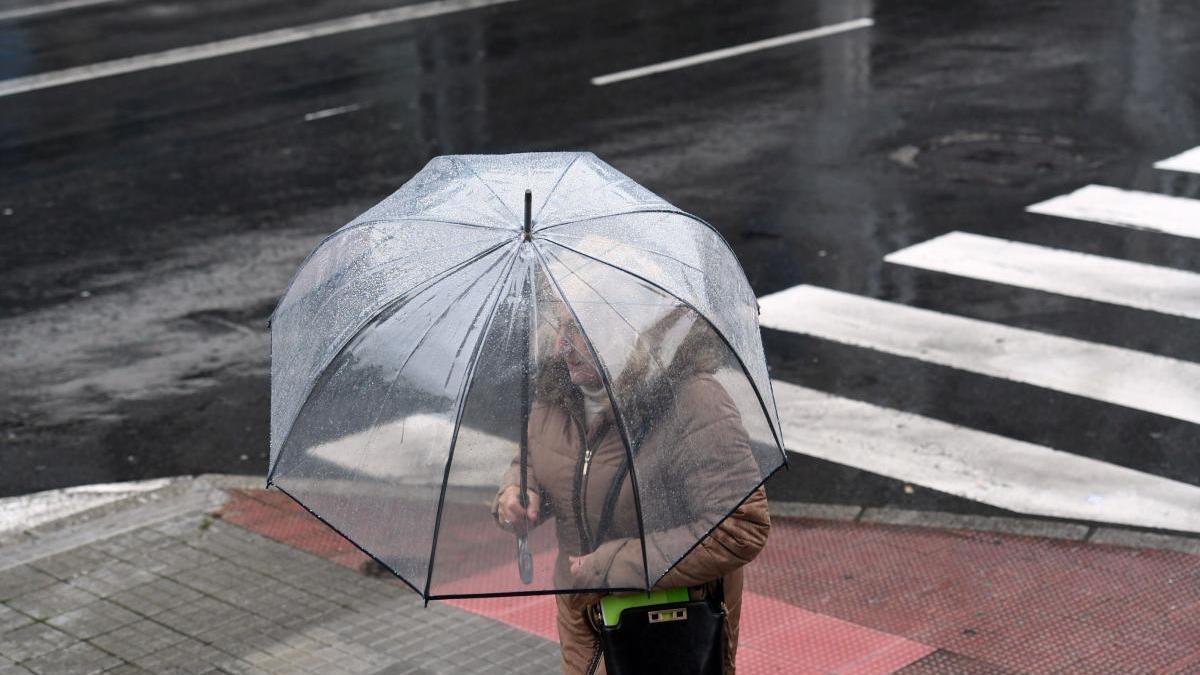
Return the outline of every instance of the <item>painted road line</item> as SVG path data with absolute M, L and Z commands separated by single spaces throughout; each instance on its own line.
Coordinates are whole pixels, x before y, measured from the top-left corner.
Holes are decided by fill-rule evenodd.
M 825 339 L 1072 394 L 1200 424 L 1200 365 L 1182 360 L 926 310 L 817 287 L 802 285 L 760 298 L 760 324 L 765 327 L 811 335 Z
M 1200 147 L 1197 147 L 1183 153 L 1155 163 L 1154 167 L 1158 169 L 1195 173 L 1200 173 Z
M 793 449 L 808 455 L 1020 513 L 1200 533 L 1200 487 L 1054 449 L 829 394 L 776 380 L 773 386 L 786 438 L 804 439 Z
M 953 232 L 884 256 L 887 262 L 1080 298 L 1191 318 L 1200 319 L 1200 274 L 1186 271 L 960 232 Z
M 680 69 L 763 50 L 828 36 L 872 26 L 874 21 L 868 17 L 789 34 L 712 51 L 641 67 L 598 76 L 591 79 L 591 83 L 596 86 L 603 86 L 614 83 Z
M 26 18 L 98 5 L 124 1 L 122 0 L 63 0 L 59 2 L 52 2 L 4 10 L 0 10 L 0 22 L 10 20 Z
M 1200 200 L 1136 191 L 1130 191 L 1099 185 L 1090 185 L 1074 192 L 1026 207 L 1029 212 L 1097 222 L 1117 226 L 1146 230 L 1187 237 L 1200 238 Z
M 359 111 L 362 107 L 362 105 L 356 103 L 343 106 L 325 109 L 305 114 L 303 120 L 307 122 Z
M 0 81 L 0 97 L 7 96 L 74 83 L 251 51 L 328 36 L 512 2 L 517 0 L 435 0 L 427 2 L 329 20 L 196 45 Z

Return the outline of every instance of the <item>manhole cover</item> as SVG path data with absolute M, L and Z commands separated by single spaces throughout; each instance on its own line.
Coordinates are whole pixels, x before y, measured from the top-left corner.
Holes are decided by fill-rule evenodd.
M 1073 139 L 1059 135 L 1044 135 L 1028 132 L 958 131 L 916 144 L 901 146 L 890 153 L 888 158 L 902 167 L 936 178 L 953 182 L 976 183 L 1010 186 L 1020 186 L 1043 178 L 1049 174 L 1073 173 L 1095 169 L 1104 162 L 1084 153 Z

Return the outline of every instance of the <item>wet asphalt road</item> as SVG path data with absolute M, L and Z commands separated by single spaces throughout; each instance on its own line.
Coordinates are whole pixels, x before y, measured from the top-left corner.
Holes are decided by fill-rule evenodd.
M 319 238 L 384 197 L 437 154 L 586 148 L 677 205 L 714 223 L 736 249 L 759 296 L 803 283 L 1191 361 L 1200 361 L 1194 320 L 886 264 L 884 254 L 957 229 L 1192 271 L 1200 270 L 1200 247 L 1195 240 L 1027 214 L 1024 206 L 1093 183 L 1193 197 L 1200 195 L 1200 176 L 1153 170 L 1151 163 L 1200 143 L 1200 6 L 1190 0 L 990 2 L 830 0 L 789 2 L 518 2 L 0 98 L 0 390 L 1 496 L 76 484 L 211 471 L 263 473 L 267 451 L 268 353 L 265 319 L 298 263 Z M 1195 484 L 1200 483 L 1200 425 L 815 338 L 766 329 L 764 336 L 774 377 L 805 386 L 1047 446 Z M 400 4 L 394 2 L 126 1 L 0 22 L 0 78 L 11 78 L 292 26 Z M 987 507 L 840 465 L 799 456 L 772 482 L 777 494 L 795 499 L 990 511 Z M 869 15 L 872 28 L 603 87 L 592 86 L 590 77 Z M 313 119 L 311 113 L 350 106 L 346 112 Z

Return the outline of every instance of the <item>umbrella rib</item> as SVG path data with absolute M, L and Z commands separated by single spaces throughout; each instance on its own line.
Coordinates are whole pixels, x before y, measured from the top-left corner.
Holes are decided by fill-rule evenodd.
M 423 257 L 435 252 L 439 252 L 476 245 L 488 239 L 478 239 L 414 252 L 398 258 L 394 258 L 362 270 L 358 274 L 364 276 L 383 269 L 395 266 L 413 259 Z M 310 316 L 317 314 L 349 287 L 348 285 L 343 285 L 328 293 L 314 310 Z M 344 268 L 321 283 L 324 287 L 344 276 L 348 269 Z M 369 251 L 365 251 L 359 260 L 366 256 Z
M 321 243 L 322 244 L 340 234 L 372 225 L 383 225 L 393 223 L 418 222 L 427 222 L 462 226 L 471 228 L 492 230 L 502 232 L 511 232 L 513 228 L 506 228 L 478 223 L 472 223 L 447 219 L 411 215 L 399 217 L 380 218 L 357 222 L 353 222 L 329 234 Z
M 637 472 L 626 422 L 616 399 L 608 369 L 601 359 L 585 330 L 574 308 L 559 285 L 536 242 L 533 247 L 539 261 L 563 303 L 570 312 L 589 351 L 596 364 L 607 394 L 613 413 L 616 418 L 618 430 L 626 450 L 629 464 L 629 473 L 637 518 L 643 565 L 643 570 L 646 583 L 645 590 L 650 591 L 649 574 L 643 516 L 638 485 Z
M 534 231 L 539 233 L 557 227 L 591 221 L 606 218 L 645 213 L 660 213 L 686 215 L 685 213 L 677 209 L 671 208 L 637 208 L 624 211 L 616 211 L 564 221 L 552 223 L 541 227 Z
M 447 305 L 440 315 L 427 326 L 407 356 L 397 369 L 395 376 L 389 384 L 388 388 L 381 397 L 369 428 L 368 437 L 360 454 L 353 473 L 357 473 L 366 457 L 368 456 L 378 430 L 378 423 L 383 413 L 384 406 L 395 387 L 398 383 L 405 368 L 438 324 L 455 308 L 455 304 L 460 301 L 482 280 L 482 276 L 475 282 L 471 283 L 451 301 Z M 500 264 L 500 259 L 493 266 Z
M 726 335 L 715 325 L 713 321 L 691 303 L 654 281 L 604 260 L 576 249 L 563 243 L 543 238 L 543 240 L 576 253 L 636 278 L 656 288 L 674 298 L 694 311 L 707 322 L 715 334 L 719 336 L 733 355 L 754 391 L 759 402 L 762 410 L 767 417 L 771 431 L 786 465 L 788 461 L 781 435 L 776 430 L 774 420 L 778 419 L 777 406 L 774 419 L 767 409 L 765 401 L 759 388 L 738 351 L 734 348 Z M 771 401 L 774 405 L 774 395 Z
M 584 153 L 577 153 L 560 174 L 553 185 L 546 194 L 542 204 L 539 208 L 537 214 L 534 214 L 533 221 L 536 221 L 540 214 L 544 209 L 558 187 L 562 180 L 583 154 Z
M 565 589 L 507 591 L 488 593 L 472 593 L 434 594 L 429 596 L 429 600 L 477 599 L 488 598 L 533 597 L 533 596 L 590 594 L 594 593 L 601 594 L 646 592 L 644 588 L 638 587 L 598 587 L 594 588 L 582 587 Z
M 518 256 L 514 254 L 510 260 L 509 265 L 502 278 L 497 285 L 497 292 L 488 311 L 488 317 L 480 332 L 479 338 L 474 347 L 460 391 L 454 426 L 445 467 L 435 520 L 429 559 L 429 566 L 423 596 L 427 606 L 431 585 L 446 491 L 453 460 L 455 447 L 462 422 L 462 417 L 466 402 L 470 394 L 474 375 L 480 353 L 497 310 L 504 289 L 508 284 Z
M 595 293 L 634 333 L 638 338 L 642 338 L 642 332 L 630 322 L 626 316 L 604 298 L 603 294 L 592 285 L 592 284 L 564 262 L 557 255 L 550 253 L 556 260 L 571 272 L 573 276 L 578 279 Z M 668 370 L 661 361 L 654 350 L 648 350 L 651 357 L 658 366 L 672 393 L 672 395 L 676 395 L 675 386 L 668 375 Z
M 562 226 L 606 218 L 645 213 L 654 213 L 675 214 L 696 222 L 708 229 L 725 245 L 729 253 L 736 258 L 736 253 L 725 237 L 711 224 L 695 215 L 673 207 L 669 208 L 634 209 L 627 211 L 615 212 L 551 224 L 537 230 L 539 232 Z M 749 281 L 742 269 L 743 277 L 748 287 L 750 287 Z
M 693 270 L 703 275 L 707 274 L 705 270 L 666 254 L 655 250 L 615 240 L 608 242 L 621 247 L 628 248 L 661 257 Z M 584 240 L 586 235 L 556 233 L 547 236 L 550 237 L 564 237 Z
M 476 178 L 513 218 L 515 222 L 523 222 L 523 218 L 518 216 L 499 196 L 488 182 L 483 179 L 475 170 L 471 163 L 465 160 L 461 160 L 463 165 L 470 171 L 472 175 Z
M 425 289 L 493 253 L 509 242 L 503 241 L 486 249 L 466 260 L 451 266 L 423 282 L 390 299 L 363 320 L 348 333 L 350 337 L 345 340 L 328 360 L 318 368 L 311 384 L 305 393 L 304 400 L 297 410 L 297 415 L 302 411 L 317 388 L 317 384 L 328 368 L 344 351 L 354 338 L 366 325 L 398 303 L 406 300 L 413 294 Z M 280 445 L 279 453 L 275 458 L 268 472 L 267 486 L 271 485 L 274 474 L 280 462 L 294 426 L 295 417 L 289 423 L 289 429 Z
M 491 226 L 439 219 L 411 217 L 395 218 L 373 219 L 347 225 L 327 235 L 319 242 L 315 246 L 300 263 L 284 291 L 280 296 L 280 300 L 268 318 L 267 323 L 269 327 L 283 301 L 308 262 L 315 254 L 325 247 L 328 242 L 347 232 L 371 225 L 406 222 L 430 222 L 493 230 L 499 232 L 509 232 L 509 229 Z

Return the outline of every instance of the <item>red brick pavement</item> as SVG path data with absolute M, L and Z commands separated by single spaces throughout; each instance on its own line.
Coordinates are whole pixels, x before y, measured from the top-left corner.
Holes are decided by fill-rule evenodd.
M 890 673 L 955 672 L 956 664 L 973 664 L 969 672 L 1109 673 L 1116 672 L 1200 673 L 1200 555 L 960 530 L 903 527 L 777 517 L 768 546 L 748 571 L 747 614 L 738 670 L 748 673 L 787 672 Z M 367 557 L 278 491 L 236 491 L 221 513 L 225 520 L 355 569 Z M 546 597 L 454 601 L 467 608 L 553 639 L 552 604 Z

